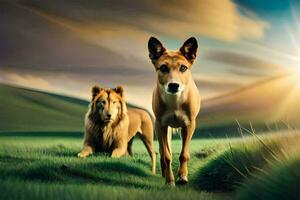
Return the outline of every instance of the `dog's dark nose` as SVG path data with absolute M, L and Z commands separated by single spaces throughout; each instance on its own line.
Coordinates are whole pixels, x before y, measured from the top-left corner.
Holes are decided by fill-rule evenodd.
M 110 119 L 111 117 L 111 113 L 107 113 L 107 118 Z
M 174 93 L 178 92 L 179 86 L 181 86 L 177 83 L 169 83 L 168 86 L 168 91 L 172 93 Z

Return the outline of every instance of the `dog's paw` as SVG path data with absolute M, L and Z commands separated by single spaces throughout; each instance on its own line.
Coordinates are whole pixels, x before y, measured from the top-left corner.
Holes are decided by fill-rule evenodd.
M 156 175 L 156 170 L 154 169 L 152 169 L 152 175 Z
M 183 185 L 188 183 L 188 177 L 184 175 L 180 176 L 179 176 L 176 182 L 178 184 Z
M 171 188 L 175 187 L 175 182 L 173 181 L 169 181 L 171 182 L 166 182 L 165 185 L 166 187 Z

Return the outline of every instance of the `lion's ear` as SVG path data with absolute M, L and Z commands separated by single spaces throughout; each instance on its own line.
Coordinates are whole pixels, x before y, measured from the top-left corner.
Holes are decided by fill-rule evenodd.
M 124 90 L 122 86 L 116 86 L 118 87 L 114 88 L 114 91 L 122 97 L 124 96 Z
M 93 101 L 95 97 L 99 94 L 102 89 L 101 87 L 97 86 L 93 86 L 92 89 L 92 99 Z

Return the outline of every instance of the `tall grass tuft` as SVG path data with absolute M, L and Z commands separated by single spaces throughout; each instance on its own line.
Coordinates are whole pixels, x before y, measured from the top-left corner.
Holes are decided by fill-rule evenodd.
M 197 189 L 208 191 L 233 191 L 243 186 L 243 183 L 254 177 L 258 174 L 264 174 L 273 167 L 276 163 L 283 162 L 289 159 L 289 155 L 297 149 L 300 139 L 300 135 L 296 133 L 275 134 L 264 136 L 258 136 L 253 129 L 249 130 L 240 127 L 240 132 L 243 137 L 243 130 L 251 133 L 252 137 L 243 138 L 243 142 L 236 144 L 229 144 L 229 148 L 212 159 L 198 171 L 195 180 L 195 184 Z
M 272 166 L 269 170 L 263 173 L 259 173 L 255 174 L 252 178 L 244 182 L 237 192 L 236 199 L 242 199 L 247 200 L 258 199 L 265 200 L 263 199 L 282 200 L 296 200 L 300 199 L 300 192 L 299 188 L 300 184 L 300 156 L 297 158 L 292 158 L 284 161 L 278 162 Z

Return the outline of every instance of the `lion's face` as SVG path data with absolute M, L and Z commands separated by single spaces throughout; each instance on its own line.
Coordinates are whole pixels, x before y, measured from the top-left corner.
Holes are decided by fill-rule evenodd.
M 119 87 L 115 88 L 116 89 L 106 88 L 105 89 L 95 86 L 93 89 L 93 97 L 92 104 L 94 112 L 98 115 L 101 121 L 108 124 L 112 123 L 118 119 L 122 113 L 123 93 L 123 88 Z

